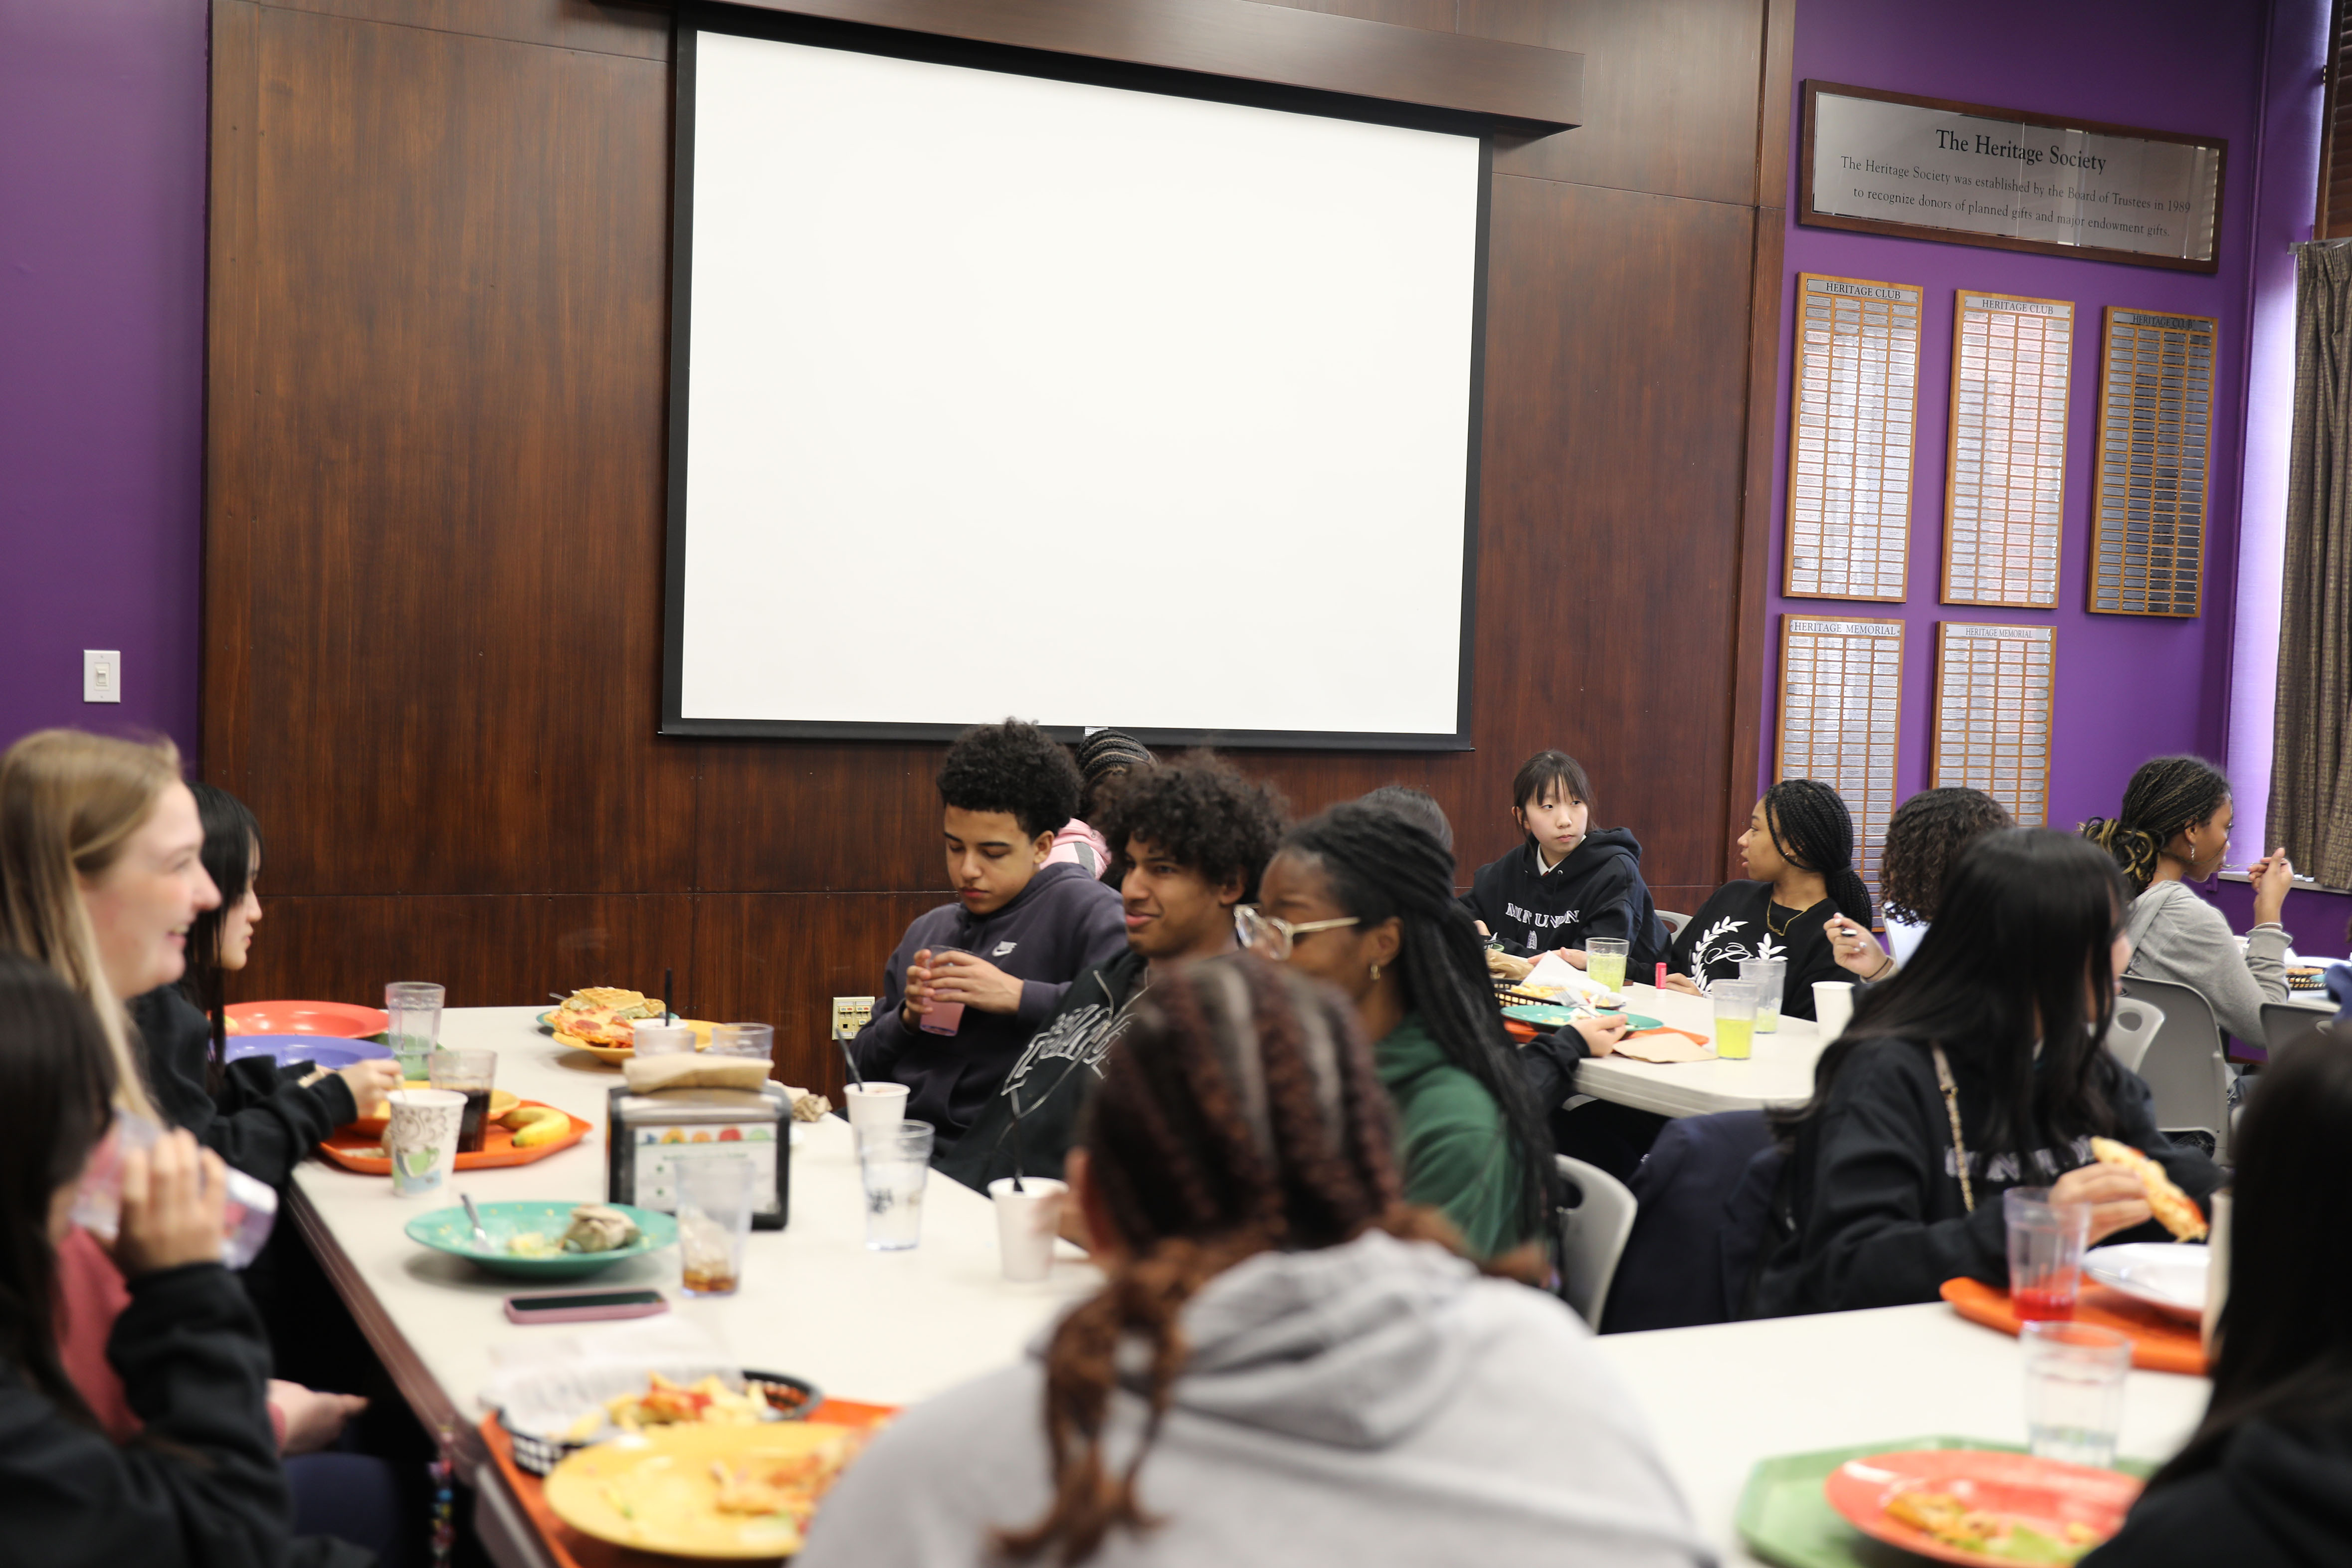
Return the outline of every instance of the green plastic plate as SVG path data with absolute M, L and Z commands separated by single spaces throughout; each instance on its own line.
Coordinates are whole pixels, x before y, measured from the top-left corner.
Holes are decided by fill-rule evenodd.
M 1878 1441 L 1838 1449 L 1770 1458 L 1759 1461 L 1751 1471 L 1738 1506 L 1734 1522 L 1744 1542 L 1759 1558 L 1784 1568 L 1914 1568 L 1927 1560 L 1864 1535 L 1832 1509 L 1822 1492 L 1825 1478 L 1846 1461 L 1883 1453 L 1915 1450 L 1970 1449 L 2023 1452 L 2022 1446 L 1942 1435 Z M 2143 1461 L 2118 1458 L 2114 1468 L 2144 1479 L 2156 1468 Z
M 677 1238 L 677 1222 L 671 1215 L 628 1205 L 610 1205 L 634 1220 L 642 1233 L 638 1241 L 628 1247 L 599 1253 L 565 1253 L 549 1257 L 530 1257 L 480 1249 L 462 1206 L 429 1212 L 408 1222 L 404 1233 L 421 1245 L 468 1260 L 496 1273 L 545 1281 L 583 1278 L 624 1260 L 673 1246 Z M 530 1231 L 559 1237 L 569 1226 L 576 1202 L 505 1201 L 478 1205 L 485 1229 L 495 1245 Z
M 1533 1003 L 1516 1005 L 1503 1008 L 1503 1016 L 1548 1031 L 1564 1027 L 1580 1016 L 1590 1016 L 1566 1006 L 1551 1004 Z M 1621 1014 L 1603 1012 L 1599 1016 L 1624 1016 L 1630 1029 L 1636 1031 L 1661 1027 L 1661 1020 L 1630 1013 Z

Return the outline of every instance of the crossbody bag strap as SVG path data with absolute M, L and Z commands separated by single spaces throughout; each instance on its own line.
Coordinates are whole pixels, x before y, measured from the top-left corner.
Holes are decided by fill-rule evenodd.
M 1974 1207 L 1972 1189 L 1958 1110 L 1957 1105 L 1957 1088 L 1946 1056 L 1940 1045 L 1931 1044 L 1931 1052 L 1949 1121 L 1958 1173 L 1966 1211 L 1972 1215 Z

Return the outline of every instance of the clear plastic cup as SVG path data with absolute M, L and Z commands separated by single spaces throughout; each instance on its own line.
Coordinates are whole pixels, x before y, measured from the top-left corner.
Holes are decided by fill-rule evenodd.
M 163 1138 L 165 1131 L 157 1123 L 133 1112 L 117 1111 L 112 1131 L 92 1154 L 78 1190 L 71 1215 L 75 1223 L 103 1241 L 113 1242 L 120 1230 L 122 1156 L 129 1152 L 152 1150 Z M 247 1268 L 258 1254 L 273 1228 L 278 1200 L 275 1189 L 244 1172 L 228 1167 L 222 1262 L 234 1270 Z
M 859 1131 L 893 1125 L 903 1121 L 909 1090 L 905 1084 L 876 1079 L 846 1086 L 844 1094 L 847 1117 L 853 1128 Z
M 486 1049 L 471 1048 L 459 1050 L 437 1050 L 431 1055 L 429 1068 L 431 1089 L 457 1092 L 464 1098 L 456 1152 L 475 1153 L 486 1152 L 490 1099 L 495 1087 L 497 1052 Z
M 1059 1180 L 1033 1176 L 1022 1178 L 1017 1191 L 1013 1177 L 992 1180 L 988 1190 L 994 1205 L 1003 1278 L 1009 1281 L 1034 1282 L 1049 1278 L 1066 1194 L 1066 1185 Z
M 425 1088 L 396 1090 L 388 1095 L 385 1146 L 390 1161 L 393 1190 L 397 1196 L 406 1197 L 436 1194 L 447 1184 L 452 1175 L 467 1096 L 457 1090 Z
M 683 1160 L 677 1168 L 677 1213 L 683 1289 L 691 1296 L 730 1295 L 740 1288 L 746 1243 L 759 1198 L 759 1166 L 742 1155 L 727 1155 Z
M 1825 1044 L 1843 1034 L 1852 1018 L 1854 986 L 1852 982 L 1815 982 L 1812 988 L 1819 1037 Z
M 1748 1059 L 1752 1054 L 1752 1038 L 1756 1025 L 1759 989 L 1753 983 L 1720 980 L 1712 984 L 1708 994 L 1713 1003 L 1717 1055 L 1723 1059 Z
M 2213 1194 L 2210 1200 L 2208 1268 L 2205 1301 L 2200 1324 L 2200 1342 L 2210 1362 L 2215 1352 L 2215 1338 L 2227 1303 L 2231 1261 L 2233 1190 L 2225 1188 Z
M 633 1054 L 641 1058 L 695 1052 L 698 1047 L 695 1031 L 690 1026 L 681 1023 L 665 1025 L 656 1021 L 644 1021 L 632 1024 Z
M 444 986 L 436 983 L 400 982 L 386 984 L 384 1007 L 388 1016 L 386 1041 L 402 1068 L 404 1080 L 422 1082 L 428 1077 L 428 1058 L 438 1043 L 438 1028 L 446 994 Z
M 728 1023 L 714 1026 L 710 1044 L 706 1054 L 723 1057 L 743 1057 L 772 1061 L 773 1050 L 773 1028 L 772 1025 L 753 1023 Z
M 2132 1355 L 2132 1341 L 2120 1331 L 2069 1321 L 2041 1321 L 2022 1323 L 2020 1333 L 2025 1357 L 2025 1403 L 2031 1450 L 2035 1457 L 2100 1468 L 2112 1468 L 2120 1428 L 2126 1380 Z
M 1631 942 L 1618 939 L 1592 939 L 1585 943 L 1587 975 L 1593 983 L 1612 993 L 1622 993 Z
M 2087 1240 L 2090 1206 L 2082 1204 L 2051 1205 L 2048 1188 L 2011 1188 L 2003 1194 L 2011 1306 L 2021 1321 L 2063 1321 L 2072 1319 L 2079 1289 L 2079 1272 Z
M 1779 1026 L 1786 975 L 1786 961 L 1779 959 L 1745 959 L 1740 962 L 1740 982 L 1757 986 L 1757 994 L 1754 1025 L 1756 1033 L 1776 1033 Z
M 919 1240 L 922 1201 L 934 1140 L 934 1127 L 921 1121 L 901 1121 L 888 1126 L 870 1128 L 856 1133 L 866 1209 L 866 1247 L 872 1250 L 902 1250 L 915 1247 Z

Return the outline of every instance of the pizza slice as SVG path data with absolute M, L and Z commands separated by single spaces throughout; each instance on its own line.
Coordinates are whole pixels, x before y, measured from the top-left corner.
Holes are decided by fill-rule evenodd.
M 2139 1149 L 2112 1139 L 2095 1137 L 2090 1140 L 2092 1154 L 2100 1163 L 2130 1172 L 2140 1180 L 2154 1215 L 2179 1241 L 2201 1240 L 2209 1234 L 2206 1219 L 2196 1203 L 2170 1180 L 2159 1163 Z

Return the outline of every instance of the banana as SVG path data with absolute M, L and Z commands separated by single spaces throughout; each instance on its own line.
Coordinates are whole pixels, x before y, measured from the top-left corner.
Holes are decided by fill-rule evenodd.
M 554 1142 L 570 1131 L 571 1119 L 563 1111 L 543 1107 L 520 1108 L 514 1116 L 528 1119 L 516 1126 L 512 1142 L 514 1147 L 525 1149 L 537 1147 Z

